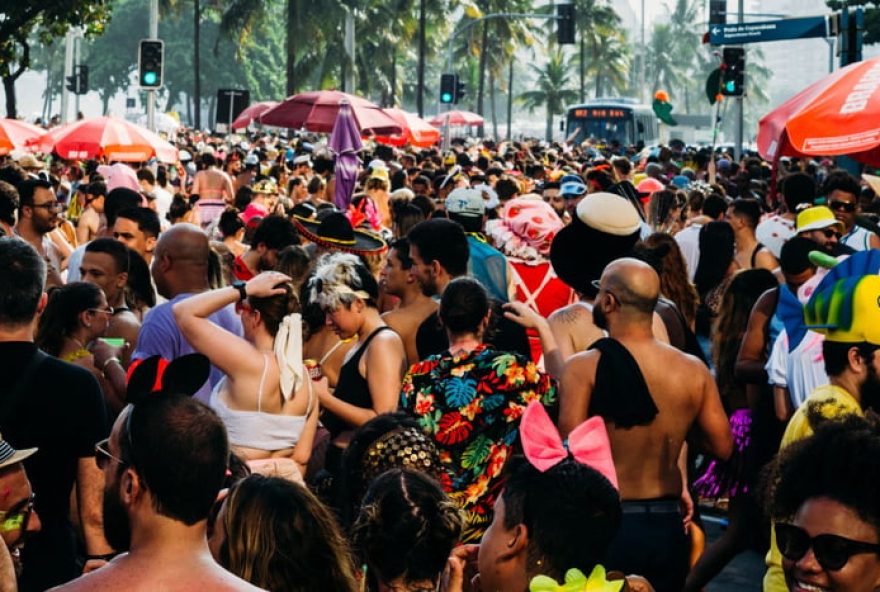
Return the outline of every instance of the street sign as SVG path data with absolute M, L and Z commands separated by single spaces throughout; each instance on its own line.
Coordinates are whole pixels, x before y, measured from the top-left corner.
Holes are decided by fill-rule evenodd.
M 713 45 L 736 45 L 740 44 L 817 37 L 828 37 L 831 33 L 831 16 L 816 16 L 815 17 L 795 18 L 770 21 L 720 25 L 711 25 L 709 32 L 709 42 Z

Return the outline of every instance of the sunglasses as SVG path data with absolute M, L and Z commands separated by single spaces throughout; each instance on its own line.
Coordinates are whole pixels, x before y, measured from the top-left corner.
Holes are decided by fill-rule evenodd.
M 855 211 L 856 207 L 855 203 L 846 202 L 834 200 L 829 203 L 829 207 L 833 210 L 851 213 Z
M 880 544 L 876 544 L 856 541 L 835 535 L 823 534 L 811 538 L 807 532 L 800 528 L 790 524 L 776 523 L 775 528 L 777 545 L 782 555 L 790 561 L 797 561 L 804 557 L 809 549 L 813 550 L 814 556 L 823 569 L 830 571 L 837 571 L 843 568 L 854 554 L 875 553 L 880 554 Z
M 97 467 L 103 471 L 110 462 L 114 462 L 123 466 L 127 464 L 121 459 L 109 452 L 109 438 L 107 438 L 95 444 L 95 458 Z
M 831 239 L 829 238 L 835 237 L 839 239 L 841 235 L 840 234 L 840 233 L 830 228 L 826 228 L 821 231 L 825 237 Z
M 14 541 L 8 543 L 8 547 L 12 548 L 20 541 L 28 527 L 29 521 L 34 509 L 35 495 L 32 491 L 27 500 L 24 500 L 7 511 L 0 511 L 0 531 L 5 533 L 19 531 L 19 537 Z

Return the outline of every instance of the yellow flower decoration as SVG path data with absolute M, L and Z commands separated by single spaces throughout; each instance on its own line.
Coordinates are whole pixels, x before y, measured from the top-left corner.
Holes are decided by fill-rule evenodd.
M 559 584 L 551 577 L 542 575 L 536 576 L 530 581 L 529 592 L 620 592 L 625 584 L 623 580 L 611 582 L 606 580 L 606 573 L 603 566 L 596 565 L 588 578 L 578 569 L 574 568 L 567 571 L 565 575 L 565 580 L 563 584 Z

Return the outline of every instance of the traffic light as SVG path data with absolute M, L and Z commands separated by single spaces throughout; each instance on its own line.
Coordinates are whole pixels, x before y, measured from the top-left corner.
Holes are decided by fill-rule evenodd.
M 556 5 L 557 13 L 557 40 L 558 44 L 575 44 L 575 8 L 574 4 L 568 3 L 566 4 L 560 4 Z
M 466 91 L 466 86 L 465 82 L 457 78 L 455 86 L 455 94 L 454 103 L 458 103 L 464 98 Z
M 443 104 L 452 104 L 456 102 L 456 96 L 458 85 L 458 76 L 455 74 L 448 74 L 441 74 L 440 95 L 440 102 Z
M 155 89 L 160 88 L 163 84 L 163 68 L 164 42 L 160 40 L 141 40 L 139 45 L 138 62 L 138 86 L 145 89 Z
M 88 91 L 88 66 L 82 65 L 76 65 L 72 76 L 65 77 L 67 90 L 77 95 L 86 94 Z
M 745 50 L 741 47 L 727 47 L 723 49 L 721 69 L 722 76 L 721 87 L 721 93 L 726 96 L 742 96 L 744 92 L 745 60 Z

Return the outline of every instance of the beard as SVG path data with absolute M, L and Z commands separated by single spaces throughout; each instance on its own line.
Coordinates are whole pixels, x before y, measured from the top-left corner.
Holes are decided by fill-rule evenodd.
M 880 377 L 872 364 L 868 364 L 867 369 L 867 377 L 865 381 L 860 387 L 860 398 L 864 409 L 871 409 L 875 411 L 880 411 Z
M 592 312 L 593 318 L 593 322 L 596 327 L 603 330 L 607 330 L 608 328 L 607 318 L 603 311 L 599 307 L 594 305 Z
M 121 500 L 118 491 L 119 484 L 117 480 L 113 487 L 105 488 L 103 502 L 103 529 L 106 540 L 111 547 L 118 552 L 128 551 L 130 545 L 131 535 L 130 520 Z

